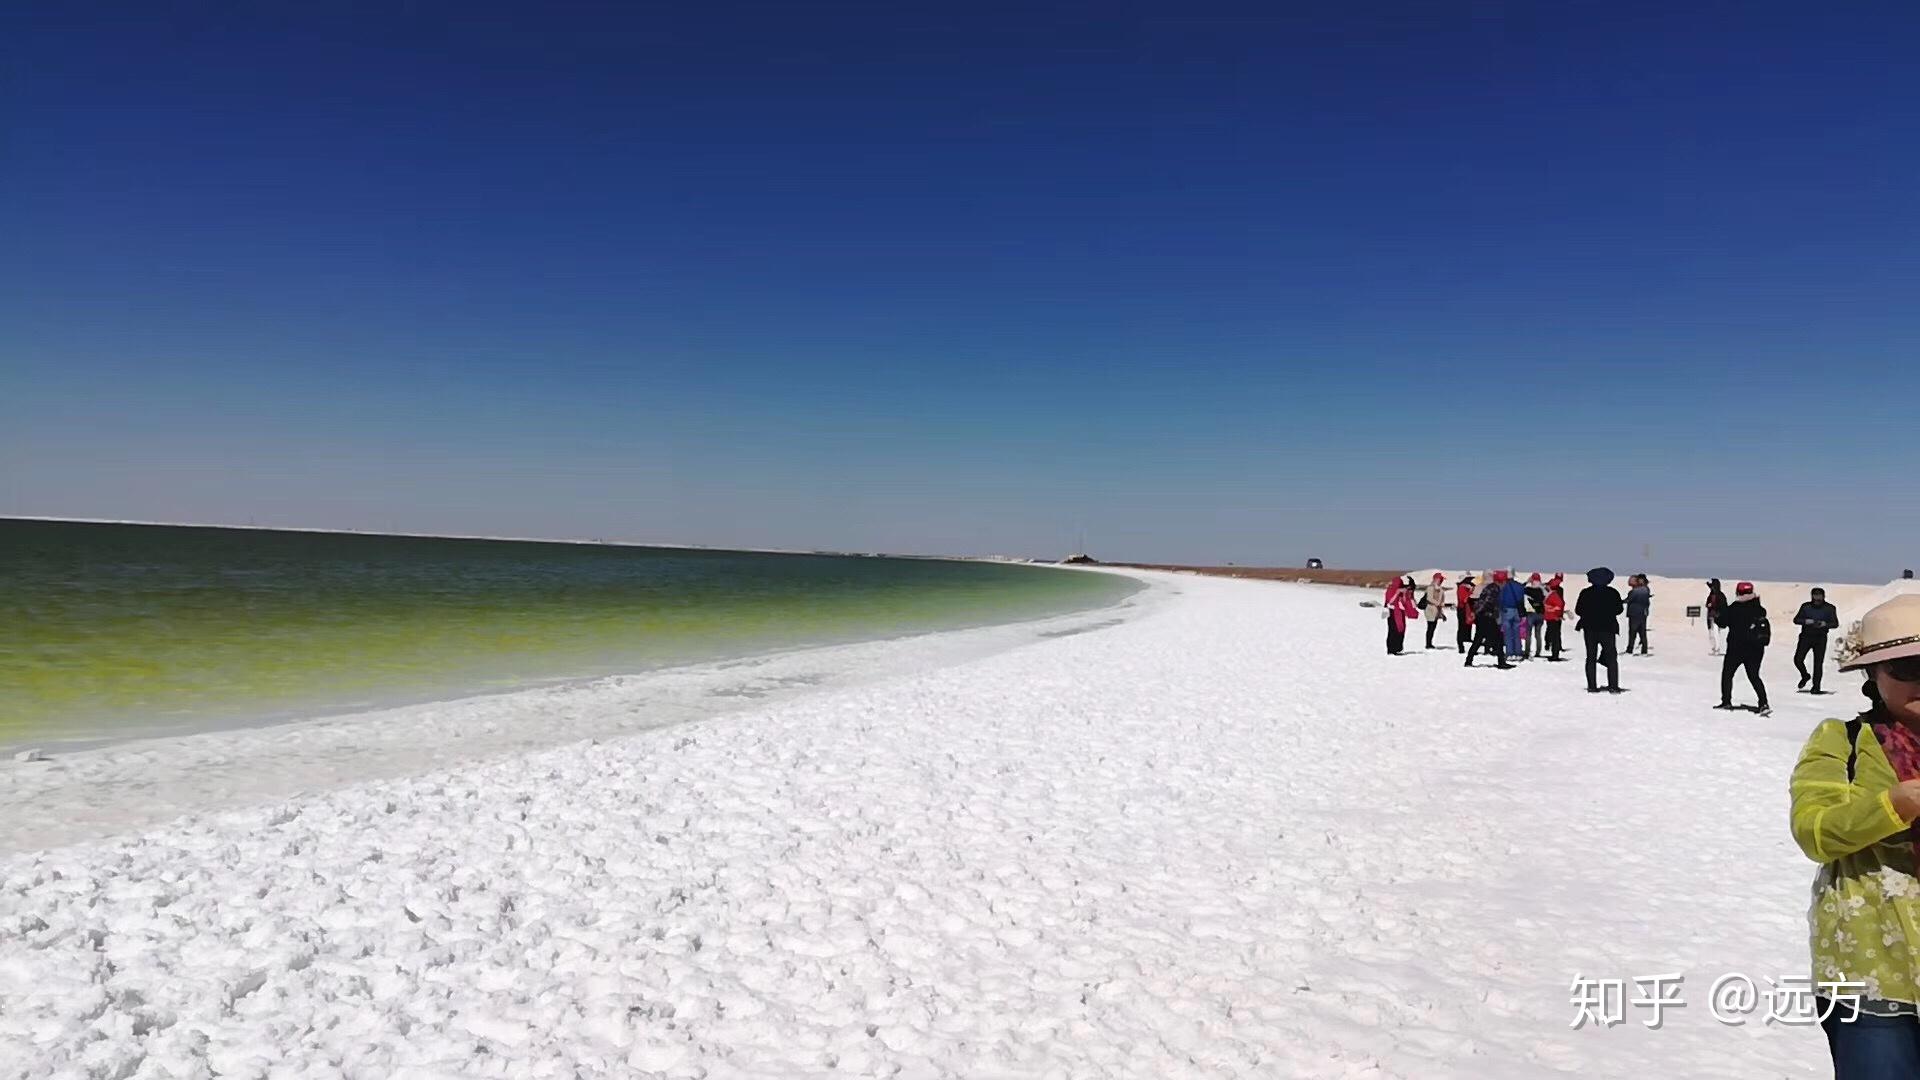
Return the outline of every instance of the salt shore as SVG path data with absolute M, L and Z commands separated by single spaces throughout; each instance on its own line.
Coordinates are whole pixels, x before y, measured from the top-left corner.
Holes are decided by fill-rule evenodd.
M 1626 696 L 1585 695 L 1577 663 L 1466 671 L 1448 650 L 1387 658 L 1378 617 L 1349 589 L 1141 573 L 1156 584 L 1126 619 L 1097 618 L 920 671 L 903 666 L 655 731 L 510 754 L 367 782 L 285 798 L 227 779 L 237 809 L 142 824 L 121 837 L 0 859 L 0 1076 L 47 1077 L 1259 1077 L 1817 1076 L 1826 1060 L 1817 1029 L 1715 1021 L 1705 996 L 1715 978 L 1804 975 L 1804 910 L 1812 869 L 1786 834 L 1786 774 L 1808 729 L 1861 699 L 1794 695 L 1786 646 L 1769 656 L 1776 715 L 1712 712 L 1718 668 L 1700 641 L 1655 638 L 1656 655 L 1623 659 Z M 1571 981 L 1681 973 L 1684 1006 L 1651 1031 L 1641 1009 L 1614 1028 L 1572 1030 Z M 525 702 L 542 702 L 538 723 L 588 735 L 619 687 L 492 699 L 496 728 L 526 722 Z M 101 771 L 115 789 L 102 812 L 141 796 L 137 759 Z M 1770 600 L 1785 643 L 1788 597 Z M 13 797 L 31 768 L 6 766 Z M 268 751 L 231 769 L 269 767 Z
M 847 688 L 976 659 L 1029 642 L 1094 630 L 1151 608 L 1159 599 L 1150 589 L 1107 607 L 1020 622 L 830 646 L 803 648 L 652 671 L 293 722 L 266 722 L 178 737 L 144 738 L 91 746 L 40 740 L 46 761 L 8 762 L 21 747 L 0 755 L 0 854 L 106 837 L 194 812 L 242 806 L 373 780 L 412 775 L 469 761 L 595 738 L 609 738 L 749 710 L 798 696 Z

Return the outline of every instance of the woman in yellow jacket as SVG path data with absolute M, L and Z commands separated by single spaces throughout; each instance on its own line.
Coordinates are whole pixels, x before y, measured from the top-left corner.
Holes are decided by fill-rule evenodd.
M 1890 600 L 1867 614 L 1848 644 L 1843 670 L 1865 670 L 1872 707 L 1852 721 L 1826 720 L 1818 726 L 1807 741 L 1792 777 L 1792 831 L 1799 846 L 1821 866 L 1816 876 L 1810 917 L 1813 981 L 1826 989 L 1822 1020 L 1838 1080 L 1920 1076 L 1920 892 L 1911 827 L 1920 816 L 1920 594 Z

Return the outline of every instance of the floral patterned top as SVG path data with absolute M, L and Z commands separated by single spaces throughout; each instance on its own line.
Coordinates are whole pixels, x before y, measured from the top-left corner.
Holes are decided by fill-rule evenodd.
M 1813 978 L 1817 984 L 1846 982 L 1864 985 L 1862 1008 L 1872 1012 L 1914 1012 L 1920 1000 L 1920 888 L 1909 824 L 1894 811 L 1888 792 L 1900 780 L 1872 724 L 1860 724 L 1853 781 L 1847 779 L 1847 761 L 1851 750 L 1845 721 L 1823 721 L 1809 737 L 1791 778 L 1791 829 L 1800 848 L 1821 866 L 1814 880 L 1809 914 Z

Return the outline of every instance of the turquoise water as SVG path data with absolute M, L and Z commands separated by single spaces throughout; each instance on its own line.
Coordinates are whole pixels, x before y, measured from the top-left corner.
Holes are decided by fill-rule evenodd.
M 0 742 L 170 731 L 653 668 L 792 647 L 848 642 L 1036 617 L 1113 603 L 1138 586 L 1117 576 L 992 563 L 185 527 L 0 520 Z

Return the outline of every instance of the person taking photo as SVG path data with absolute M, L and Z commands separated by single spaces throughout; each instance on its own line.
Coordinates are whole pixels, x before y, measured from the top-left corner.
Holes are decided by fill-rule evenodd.
M 1793 621 L 1801 628 L 1793 662 L 1800 676 L 1798 689 L 1806 690 L 1811 682 L 1811 693 L 1822 694 L 1822 679 L 1830 632 L 1839 626 L 1838 613 L 1834 606 L 1827 602 L 1825 591 L 1820 588 L 1813 588 L 1808 601 L 1802 604 Z M 1811 656 L 1812 668 L 1810 673 L 1806 661 Z

